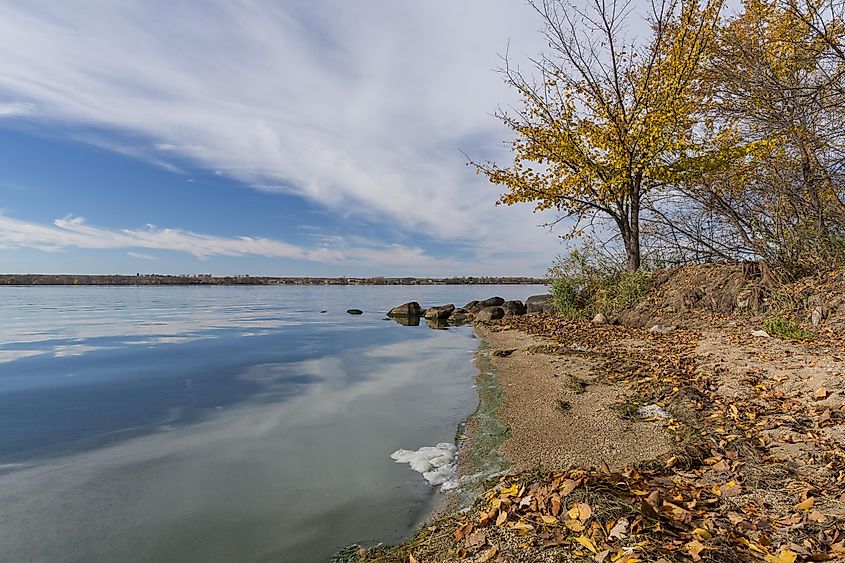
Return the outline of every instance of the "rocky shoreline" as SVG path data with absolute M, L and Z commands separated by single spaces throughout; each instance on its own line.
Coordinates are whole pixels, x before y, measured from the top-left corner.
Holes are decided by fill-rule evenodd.
M 405 303 L 392 308 L 387 314 L 389 318 L 407 320 L 419 324 L 420 319 L 457 325 L 475 322 L 487 322 L 507 317 L 520 316 L 530 313 L 543 313 L 552 311 L 552 296 L 549 294 L 530 296 L 525 303 L 519 300 L 506 300 L 497 296 L 481 300 L 474 300 L 461 307 L 457 307 L 453 304 L 438 305 L 424 308 L 416 301 Z

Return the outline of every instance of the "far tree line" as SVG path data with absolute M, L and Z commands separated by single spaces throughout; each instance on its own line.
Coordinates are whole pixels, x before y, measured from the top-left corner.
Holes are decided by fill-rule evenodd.
M 845 0 L 744 0 L 740 10 L 728 13 L 722 0 L 657 0 L 648 4 L 648 33 L 644 40 L 629 40 L 634 34 L 630 24 L 642 3 L 618 0 L 588 0 L 576 4 L 565 0 L 533 0 L 530 4 L 542 20 L 549 50 L 534 57 L 529 71 L 516 67 L 509 56 L 503 56 L 502 76 L 520 94 L 521 106 L 496 112 L 511 131 L 512 162 L 505 165 L 492 162 L 476 163 L 477 169 L 505 190 L 500 203 L 533 202 L 538 210 L 558 210 L 561 219 L 574 218 L 569 237 L 588 232 L 613 234 L 603 242 L 619 241 L 627 270 L 638 271 L 648 259 L 664 264 L 718 260 L 763 260 L 794 275 L 845 264 L 845 79 Z

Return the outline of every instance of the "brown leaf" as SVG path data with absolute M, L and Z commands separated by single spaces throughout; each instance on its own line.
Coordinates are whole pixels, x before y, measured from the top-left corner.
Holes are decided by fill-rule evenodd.
M 579 516 L 578 516 L 582 523 L 584 523 L 589 519 L 592 514 L 591 508 L 588 504 L 584 503 L 575 503 L 578 508 Z
M 551 499 L 551 511 L 552 515 L 556 517 L 560 514 L 561 510 L 561 506 L 560 499 L 556 496 Z
M 482 554 L 478 561 L 480 563 L 485 563 L 489 561 L 498 554 L 498 546 L 494 546 Z
M 470 521 L 457 529 L 454 533 L 455 541 L 458 542 L 462 540 L 465 536 L 472 532 L 473 528 L 473 525 Z
M 480 531 L 475 531 L 467 536 L 465 543 L 465 547 L 470 548 L 475 548 L 483 546 L 487 543 L 487 538 L 485 533 Z
M 565 497 L 577 488 L 580 484 L 580 480 L 567 479 L 561 484 L 560 491 L 560 496 Z
M 814 394 L 814 398 L 817 400 L 823 400 L 828 397 L 828 392 L 826 388 L 825 387 L 821 387 L 816 390 Z
M 694 561 L 698 561 L 702 559 L 699 554 L 706 548 L 703 544 L 697 540 L 693 540 L 685 545 L 686 550 L 692 557 Z
M 505 523 L 506 519 L 507 521 L 508 513 L 504 511 L 500 511 L 498 517 L 497 517 L 495 522 L 496 526 L 501 526 Z

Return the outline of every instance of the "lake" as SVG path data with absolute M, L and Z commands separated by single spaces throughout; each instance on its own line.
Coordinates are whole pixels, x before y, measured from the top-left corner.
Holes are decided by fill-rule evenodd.
M 394 542 L 410 534 L 425 518 L 440 492 L 407 465 L 390 459 L 394 451 L 454 442 L 456 427 L 476 409 L 473 357 L 478 345 L 469 326 L 436 331 L 425 325 L 406 327 L 384 318 L 388 308 L 412 299 L 426 305 L 464 302 L 496 295 L 515 300 L 546 291 L 543 286 L 389 286 L 87 287 L 0 287 L 0 562 L 323 562 L 348 543 Z M 357 317 L 344 312 L 353 306 L 365 312 Z

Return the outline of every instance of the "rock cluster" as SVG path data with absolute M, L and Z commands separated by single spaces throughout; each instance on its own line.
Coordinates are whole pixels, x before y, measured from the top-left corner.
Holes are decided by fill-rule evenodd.
M 529 313 L 547 312 L 552 310 L 553 304 L 551 295 L 537 295 L 531 297 L 524 303 L 518 300 L 507 301 L 500 297 L 496 296 L 481 300 L 471 301 L 462 307 L 456 307 L 452 304 L 433 306 L 426 309 L 422 308 L 418 302 L 410 302 L 392 308 L 386 315 L 402 324 L 418 326 L 420 317 L 425 317 L 430 327 L 433 323 L 440 327 L 450 324 L 457 325 L 469 322 L 488 322 L 511 316 L 520 316 Z

